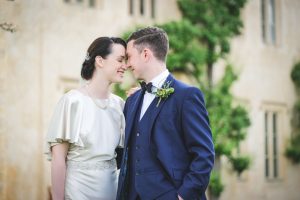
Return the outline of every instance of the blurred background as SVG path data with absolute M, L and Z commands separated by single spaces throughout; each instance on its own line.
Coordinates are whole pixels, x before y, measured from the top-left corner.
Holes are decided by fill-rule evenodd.
M 181 80 L 198 87 L 204 92 L 210 117 L 216 151 L 216 163 L 207 193 L 210 199 L 253 200 L 300 200 L 300 102 L 299 98 L 300 84 L 300 0 L 128 0 L 54 0 L 50 1 L 22 0 L 0 0 L 0 200 L 50 199 L 50 164 L 45 155 L 45 136 L 54 107 L 63 94 L 83 83 L 80 77 L 80 69 L 90 43 L 99 36 L 118 36 L 126 38 L 129 32 L 143 26 L 156 25 L 166 29 L 170 40 L 170 53 L 168 59 L 168 68 Z M 125 99 L 124 91 L 136 84 L 128 71 L 124 83 L 111 88 Z

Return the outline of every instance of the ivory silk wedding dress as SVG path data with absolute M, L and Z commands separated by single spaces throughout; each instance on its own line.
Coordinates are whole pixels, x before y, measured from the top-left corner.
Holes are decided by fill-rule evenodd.
M 65 141 L 70 143 L 69 150 L 67 156 L 67 167 L 65 185 L 65 199 L 80 200 L 112 200 L 116 199 L 118 174 L 115 157 L 115 150 L 117 146 L 122 146 L 124 138 L 125 120 L 123 114 L 124 101 L 118 96 L 111 94 L 108 99 L 95 99 L 82 93 L 77 90 L 71 90 L 62 97 L 58 103 L 51 121 L 47 138 L 47 153 L 51 161 L 51 147 L 61 142 Z

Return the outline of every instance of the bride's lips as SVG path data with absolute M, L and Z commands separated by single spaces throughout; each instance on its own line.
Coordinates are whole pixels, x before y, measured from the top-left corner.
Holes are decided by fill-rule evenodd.
M 118 70 L 117 73 L 121 75 L 122 77 L 125 71 L 123 70 Z

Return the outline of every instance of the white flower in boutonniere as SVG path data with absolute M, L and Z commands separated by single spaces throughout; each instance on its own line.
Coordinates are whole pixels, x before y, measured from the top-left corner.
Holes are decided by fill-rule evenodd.
M 171 81 L 167 81 L 169 82 L 164 83 L 162 87 L 160 88 L 156 88 L 158 89 L 154 92 L 155 96 L 159 98 L 159 100 L 156 106 L 157 107 L 158 107 L 162 99 L 166 99 L 170 94 L 174 93 L 174 88 L 172 87 L 170 87 Z

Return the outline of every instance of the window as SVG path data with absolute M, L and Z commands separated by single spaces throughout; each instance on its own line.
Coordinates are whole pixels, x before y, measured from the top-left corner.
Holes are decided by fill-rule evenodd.
M 89 0 L 89 6 L 91 7 L 95 7 L 95 0 Z
M 277 35 L 276 34 L 276 5 L 275 0 L 261 0 L 261 22 L 262 28 L 261 26 L 262 32 L 262 37 L 264 42 L 270 44 L 275 44 Z
M 134 0 L 129 0 L 129 14 L 132 15 L 134 14 Z
M 87 6 L 91 8 L 93 8 L 97 6 L 96 4 L 96 0 L 64 0 L 64 2 L 70 4 L 70 5 L 74 5 L 85 6 L 83 7 Z M 102 2 L 101 0 L 100 2 Z
M 155 18 L 155 0 L 151 0 L 151 17 L 154 18 Z
M 65 3 L 74 4 L 82 4 L 83 2 L 83 0 L 64 0 Z
M 140 14 L 143 15 L 144 15 L 144 0 L 140 0 Z
M 157 1 L 155 0 L 128 0 L 128 11 L 129 15 L 136 17 L 142 17 L 143 19 L 147 18 L 150 19 L 154 19 L 156 16 L 156 7 Z
M 269 179 L 275 179 L 279 177 L 279 169 L 278 150 L 278 113 L 276 112 L 271 111 L 267 111 L 266 110 L 264 119 L 265 129 L 265 158 L 265 177 Z

